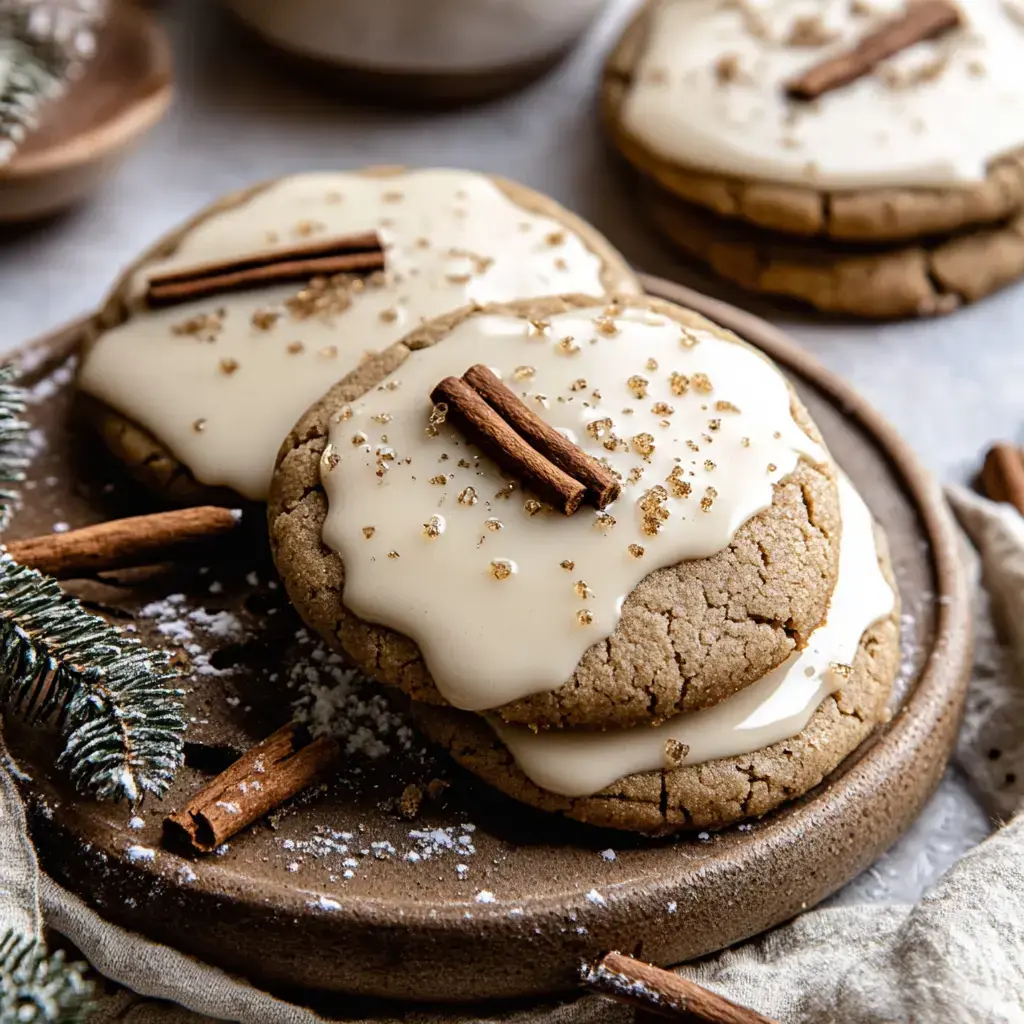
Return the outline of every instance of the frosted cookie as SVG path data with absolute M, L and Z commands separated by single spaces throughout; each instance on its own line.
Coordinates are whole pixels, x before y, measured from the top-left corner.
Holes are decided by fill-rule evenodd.
M 840 490 L 844 528 L 839 572 L 828 621 L 811 635 L 807 647 L 754 685 L 704 711 L 679 716 L 658 727 L 594 733 L 566 731 L 536 733 L 465 712 L 422 704 L 414 706 L 414 719 L 424 734 L 448 750 L 457 762 L 503 792 L 530 805 L 599 826 L 662 834 L 687 829 L 712 829 L 764 814 L 816 786 L 889 717 L 889 702 L 899 660 L 898 601 L 884 537 L 850 483 L 842 477 Z
M 422 701 L 443 702 L 537 727 L 645 725 L 725 699 L 784 661 L 823 620 L 835 578 L 841 528 L 834 470 L 812 422 L 778 369 L 754 349 L 695 313 L 654 299 L 630 299 L 610 307 L 573 296 L 464 312 L 434 322 L 329 392 L 298 424 L 284 445 L 272 487 L 269 514 L 274 559 L 294 605 L 308 624 L 373 676 Z M 513 403 L 498 418 L 519 436 L 533 428 L 515 419 L 524 409 L 580 457 L 612 472 L 620 494 L 603 509 L 580 468 L 566 474 L 584 502 L 571 515 L 557 494 L 546 503 L 537 473 L 501 470 L 455 411 L 432 403 L 438 382 L 473 378 L 475 363 L 491 368 L 509 387 Z
M 795 299 L 827 312 L 874 318 L 895 318 L 946 314 L 967 303 L 981 299 L 1024 275 L 1024 213 L 998 226 L 975 230 L 917 245 L 886 247 L 859 247 L 826 241 L 800 240 L 715 216 L 704 209 L 682 201 L 653 185 L 641 186 L 641 201 L 655 227 L 682 251 L 708 265 L 721 276 L 753 292 Z
M 959 26 L 881 61 L 870 73 L 809 101 L 789 97 L 786 84 L 828 58 L 845 52 L 906 9 L 901 0 L 776 0 L 724 3 L 719 0 L 652 0 L 631 23 L 606 65 L 603 89 L 604 122 L 615 144 L 630 162 L 674 194 L 722 215 L 792 234 L 875 241 L 914 238 L 1002 220 L 1024 205 L 1024 81 L 1019 66 L 1024 49 L 1024 9 L 1018 0 L 961 0 Z
M 86 346 L 78 379 L 92 417 L 110 447 L 140 479 L 173 501 L 205 500 L 212 489 L 227 489 L 250 499 L 264 501 L 279 444 L 304 410 L 371 353 L 382 351 L 425 321 L 466 304 L 511 300 L 567 291 L 595 295 L 639 292 L 639 283 L 622 258 L 595 230 L 550 199 L 513 182 L 468 171 L 373 169 L 367 171 L 299 175 L 262 185 L 217 202 L 152 248 L 120 279 L 99 318 L 96 335 Z M 368 233 L 383 246 L 384 271 L 340 273 L 311 268 L 306 279 L 249 284 L 242 290 L 215 291 L 183 301 L 173 281 L 217 264 L 233 273 L 258 258 L 287 262 L 343 238 L 365 240 Z

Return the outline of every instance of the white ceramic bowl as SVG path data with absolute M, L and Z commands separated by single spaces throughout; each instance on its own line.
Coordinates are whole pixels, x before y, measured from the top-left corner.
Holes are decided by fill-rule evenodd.
M 493 80 L 495 75 L 542 70 L 576 41 L 604 7 L 606 0 L 226 0 L 241 19 L 274 45 L 317 62 L 380 76 Z

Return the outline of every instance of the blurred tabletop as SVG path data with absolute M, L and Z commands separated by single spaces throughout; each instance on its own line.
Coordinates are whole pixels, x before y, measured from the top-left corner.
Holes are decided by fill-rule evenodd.
M 668 277 L 742 305 L 779 325 L 860 390 L 901 431 L 925 463 L 943 481 L 966 481 L 993 438 L 1021 439 L 1024 422 L 1024 282 L 947 318 L 890 324 L 827 321 L 747 297 L 700 274 L 664 248 L 633 213 L 630 177 L 605 148 L 597 122 L 595 95 L 601 59 L 636 0 L 610 0 L 607 13 L 566 61 L 540 82 L 515 95 L 478 107 L 447 113 L 402 113 L 347 105 L 281 67 L 210 0 L 168 0 L 154 6 L 172 29 L 179 92 L 171 113 L 95 199 L 77 211 L 42 224 L 0 230 L 0 351 L 14 347 L 96 306 L 119 269 L 159 235 L 220 194 L 259 180 L 292 172 L 394 163 L 464 167 L 501 173 L 547 193 L 593 222 L 642 270 Z M 895 848 L 835 898 L 843 902 L 912 900 L 964 851 L 987 833 L 989 824 L 956 768 L 951 768 L 922 816 Z

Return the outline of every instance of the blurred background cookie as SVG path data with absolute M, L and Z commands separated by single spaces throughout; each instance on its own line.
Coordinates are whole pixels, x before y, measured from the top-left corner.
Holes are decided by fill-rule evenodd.
M 1019 214 L 1024 198 L 1024 84 L 1018 70 L 1024 27 L 1002 0 L 975 0 L 957 5 L 940 0 L 910 5 L 884 0 L 803 5 L 789 2 L 721 5 L 710 0 L 651 0 L 628 26 L 606 63 L 602 91 L 603 120 L 613 144 L 639 172 L 665 193 L 654 219 L 678 243 L 683 219 L 696 223 L 700 240 L 681 242 L 685 250 L 749 289 L 791 296 L 828 311 L 885 317 L 939 314 L 985 295 L 1024 273 L 1024 256 L 1015 256 Z M 787 238 L 813 240 L 813 248 L 782 253 Z M 966 249 L 981 267 L 965 268 L 955 254 Z M 881 279 L 879 296 L 863 281 Z M 774 265 L 768 272 L 752 272 L 751 264 Z M 773 233 L 743 235 L 748 226 Z M 685 204 L 708 211 L 701 220 Z

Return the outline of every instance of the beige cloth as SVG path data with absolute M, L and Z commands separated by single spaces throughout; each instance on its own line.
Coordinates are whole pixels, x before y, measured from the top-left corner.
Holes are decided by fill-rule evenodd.
M 752 942 L 680 969 L 689 977 L 786 1024 L 821 1024 L 833 1021 L 854 1024 L 1024 1024 L 1024 813 L 969 852 L 914 906 L 867 905 L 814 910 Z M 0 933 L 11 924 L 31 934 L 41 921 L 74 942 L 102 974 L 118 983 L 101 1002 L 95 1021 L 137 1024 L 196 1024 L 213 1019 L 257 1024 L 315 1024 L 326 1019 L 305 1008 L 280 1001 L 220 971 L 114 927 L 39 871 L 25 837 L 24 816 L 7 772 L 0 761 Z M 994 819 L 1001 822 L 1024 807 L 1024 520 L 1008 506 L 997 506 L 960 490 L 949 494 L 962 525 L 980 552 L 984 587 L 977 590 L 977 657 L 958 756 Z M 486 1018 L 492 1024 L 629 1024 L 633 1012 L 590 996 L 572 1003 Z M 450 1014 L 404 1014 L 401 1020 L 423 1024 L 460 1019 Z M 996 642 L 993 619 L 1006 627 L 1007 649 Z

